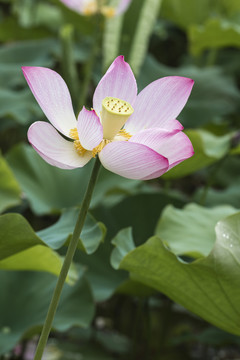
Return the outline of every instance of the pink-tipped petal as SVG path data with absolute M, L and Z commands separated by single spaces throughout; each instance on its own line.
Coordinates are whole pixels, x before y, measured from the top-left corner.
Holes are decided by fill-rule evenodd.
M 120 0 L 118 5 L 116 9 L 116 15 L 119 15 L 125 12 L 128 8 L 132 0 Z
M 34 96 L 48 119 L 60 132 L 69 137 L 69 133 L 70 129 L 75 128 L 77 123 L 73 110 L 72 103 L 69 91 L 66 84 L 60 75 L 54 71 L 50 69 L 41 67 L 22 67 L 23 73 Z
M 183 125 L 177 120 L 176 119 L 174 120 L 169 120 L 166 124 L 165 122 L 163 130 L 164 129 L 170 131 L 180 131 L 184 129 Z
M 153 150 L 148 147 L 144 145 L 131 142 L 123 141 L 117 141 L 107 144 L 99 154 L 99 157 L 101 162 L 105 168 L 121 176 L 131 179 L 139 179 L 146 180 L 155 178 L 160 176 L 168 170 L 169 164 L 167 159 Z
M 179 131 L 169 131 L 161 129 L 146 129 L 148 130 L 143 130 L 133 136 L 129 141 L 132 142 L 143 144 L 151 148 L 168 159 L 169 163 L 169 169 L 186 159 L 192 156 L 194 152 L 191 142 L 187 136 L 183 132 Z
M 153 82 L 141 91 L 137 98 L 135 103 L 134 112 L 126 123 L 125 127 L 127 131 L 133 134 L 145 128 L 165 128 L 167 122 L 175 119 L 179 114 L 185 105 L 191 92 L 194 81 L 188 78 L 176 76 L 170 76 L 159 79 Z
M 83 11 L 86 0 L 60 0 L 62 3 L 71 9 L 81 14 L 83 13 Z
M 99 118 L 96 114 L 94 110 L 89 111 L 84 106 L 83 108 L 79 114 L 78 118 L 77 127 L 79 138 L 81 145 L 87 150 L 91 150 L 97 146 L 99 145 L 103 138 L 103 130 L 102 125 Z
M 72 169 L 84 166 L 92 157 L 91 152 L 86 152 L 84 156 L 78 155 L 75 149 L 72 141 L 68 141 L 63 138 L 55 129 L 52 125 L 46 122 L 38 121 L 31 125 L 28 131 L 28 137 L 29 141 L 34 148 L 43 159 L 50 164 L 57 167 L 64 169 Z
M 94 93 L 93 100 L 93 107 L 99 116 L 102 108 L 102 101 L 106 96 L 115 97 L 128 102 L 133 106 L 137 95 L 137 86 L 135 78 L 133 73 L 128 63 L 125 62 L 123 55 L 116 58 L 100 81 Z

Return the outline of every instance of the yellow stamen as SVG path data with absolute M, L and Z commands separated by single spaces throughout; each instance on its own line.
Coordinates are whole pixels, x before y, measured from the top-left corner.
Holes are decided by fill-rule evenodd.
M 128 115 L 130 111 L 131 114 L 133 111 L 132 107 L 128 103 L 118 99 L 114 98 L 107 98 L 103 100 L 109 99 L 111 99 L 106 101 L 107 103 L 106 107 L 109 108 L 115 108 L 110 112 L 113 113 L 117 113 L 117 117 L 118 115 L 119 117 L 118 112 L 120 112 L 120 116 L 125 115 L 125 111 L 126 111 Z M 77 128 L 74 128 L 70 130 L 69 135 L 74 141 L 73 140 L 74 147 L 78 154 L 78 155 L 83 156 L 88 150 L 87 150 L 80 144 Z M 98 153 L 101 152 L 106 145 L 113 141 L 114 140 L 110 139 L 104 138 L 100 143 L 99 145 L 95 147 L 92 151 L 92 156 L 95 158 Z M 120 129 L 117 134 L 116 137 L 122 137 L 126 139 L 126 141 L 127 141 L 133 136 L 124 129 Z M 125 140 L 120 138 L 118 139 L 115 140 Z M 124 113 L 121 115 L 122 111 Z M 115 118 L 112 120 L 116 120 Z M 126 116 L 129 117 L 129 115 Z
M 92 150 L 92 156 L 95 158 L 98 153 L 101 152 L 106 145 L 112 141 L 105 139 L 103 139 L 99 145 Z
M 124 129 L 121 129 L 118 133 L 117 135 L 124 136 L 128 140 L 133 136 Z
M 74 142 L 74 146 L 77 152 L 80 156 L 82 156 L 88 151 L 84 148 L 83 148 L 79 140 L 75 140 Z
M 80 140 L 79 139 L 77 128 L 74 128 L 70 130 L 69 135 L 72 139 L 76 140 Z

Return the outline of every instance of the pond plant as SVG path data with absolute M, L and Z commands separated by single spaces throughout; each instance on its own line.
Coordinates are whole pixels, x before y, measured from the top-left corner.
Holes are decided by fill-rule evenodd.
M 52 0 L 24 1 L 0 0 L 0 147 L 0 360 L 94 360 L 183 360 L 239 360 L 240 310 L 240 151 L 239 120 L 240 81 L 239 60 L 240 35 L 238 25 L 240 6 L 235 0 L 168 0 Z

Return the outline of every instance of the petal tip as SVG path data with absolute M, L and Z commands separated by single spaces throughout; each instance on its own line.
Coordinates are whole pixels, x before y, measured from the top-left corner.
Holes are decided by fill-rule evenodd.
M 118 63 L 122 64 L 125 64 L 126 63 L 124 59 L 124 56 L 123 55 L 119 55 L 118 58 L 117 56 L 113 62 L 113 64 L 120 64 Z
M 27 73 L 31 67 L 27 66 L 22 66 L 21 68 L 24 76 L 28 75 L 27 74 Z
M 186 84 L 190 85 L 188 86 L 192 88 L 194 84 L 194 80 L 190 78 L 185 77 L 184 79 L 185 79 Z
M 189 81 L 192 85 L 193 86 L 195 82 L 193 79 L 189 78 Z
M 124 61 L 124 55 L 120 55 L 115 59 L 121 59 L 119 60 Z

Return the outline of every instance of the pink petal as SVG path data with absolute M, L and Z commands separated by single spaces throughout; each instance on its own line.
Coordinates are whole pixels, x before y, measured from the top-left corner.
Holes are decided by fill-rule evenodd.
M 43 111 L 50 122 L 61 132 L 68 137 L 70 129 L 75 128 L 77 124 L 75 116 L 73 110 L 72 103 L 69 91 L 66 84 L 60 75 L 54 71 L 50 69 L 41 67 L 23 67 L 22 69 L 25 77 L 32 92 Z
M 102 125 L 99 118 L 96 114 L 94 110 L 90 111 L 83 107 L 83 108 L 79 114 L 78 119 L 77 128 L 80 142 L 83 147 L 88 150 L 92 150 L 94 148 L 99 145 L 103 138 L 103 130 Z
M 116 10 L 116 15 L 119 15 L 125 12 L 128 8 L 132 0 L 120 0 L 120 1 Z
M 84 0 L 60 0 L 61 2 L 71 9 L 79 13 L 82 13 L 83 12 L 84 4 Z
M 154 128 L 156 129 L 151 129 L 143 130 L 133 136 L 129 141 L 131 142 L 143 144 L 149 147 L 154 150 L 168 159 L 169 163 L 169 169 L 186 159 L 192 156 L 194 152 L 192 145 L 189 139 L 183 132 L 179 131 L 170 131 Z
M 160 176 L 168 170 L 169 163 L 167 159 L 153 150 L 146 146 L 139 144 L 131 142 L 123 141 L 115 141 L 105 146 L 103 150 L 99 154 L 100 159 L 104 167 L 109 170 L 121 176 L 131 179 L 139 179 L 146 180 L 155 178 Z
M 134 112 L 126 123 L 125 127 L 127 131 L 133 134 L 145 128 L 165 128 L 167 122 L 175 119 L 179 114 L 185 105 L 191 92 L 194 81 L 188 78 L 176 76 L 170 76 L 159 79 L 153 82 L 140 92 L 135 103 Z
M 163 129 L 170 131 L 180 131 L 184 129 L 183 125 L 177 120 L 175 119 L 176 120 L 171 120 L 164 124 L 164 128 Z
M 102 100 L 108 96 L 115 97 L 128 102 L 133 106 L 137 95 L 137 86 L 135 78 L 131 69 L 129 65 L 124 60 L 124 56 L 120 56 L 116 58 L 100 81 L 94 93 L 93 100 L 93 107 L 99 116 L 102 106 Z
M 57 167 L 64 169 L 72 169 L 84 166 L 92 157 L 90 152 L 86 152 L 84 156 L 78 155 L 75 149 L 72 141 L 67 141 L 56 131 L 52 125 L 46 122 L 38 121 L 31 125 L 28 131 L 28 137 L 29 141 L 34 148 L 43 159 L 50 164 Z

